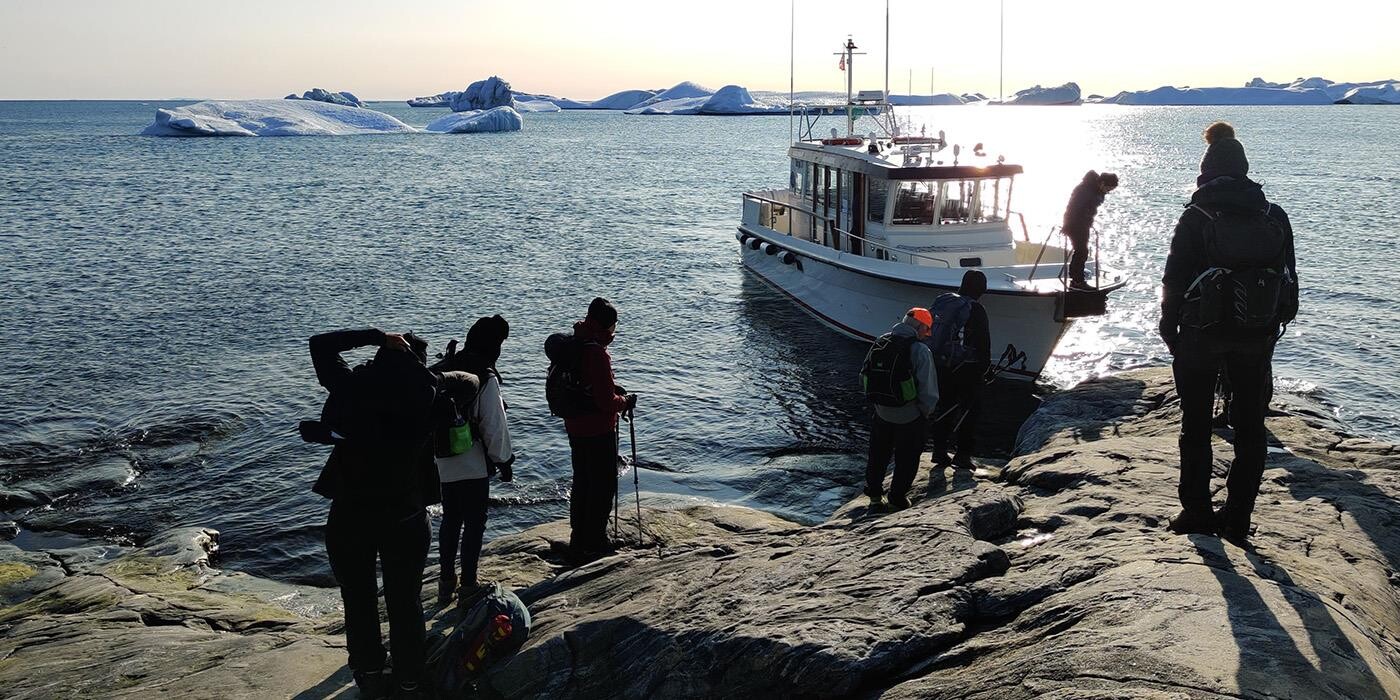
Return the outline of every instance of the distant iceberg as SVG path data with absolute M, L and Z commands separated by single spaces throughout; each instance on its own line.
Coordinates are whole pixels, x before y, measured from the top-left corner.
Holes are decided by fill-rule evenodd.
M 1348 91 L 1338 102 L 1342 104 L 1379 104 L 1400 105 L 1400 82 L 1389 82 L 1376 85 L 1372 85 L 1355 87 Z
M 940 93 L 931 95 L 910 95 L 892 94 L 888 96 L 889 103 L 894 106 L 929 106 L 962 105 L 967 101 L 962 97 L 949 93 Z
M 739 115 L 788 113 L 787 105 L 762 102 L 754 98 L 745 87 L 734 85 L 727 85 L 712 94 L 678 98 L 654 102 L 650 99 L 642 106 L 624 111 L 626 114 L 643 115 Z
M 451 94 L 447 105 L 455 112 L 463 112 L 479 110 L 488 110 L 498 107 L 512 105 L 514 96 L 511 85 L 497 76 L 491 77 L 471 83 L 463 92 Z
M 683 81 L 669 89 L 656 93 L 628 109 L 640 109 L 665 102 L 708 97 L 716 93 L 715 91 L 690 81 Z
M 633 108 L 657 95 L 658 91 L 639 89 L 617 92 L 597 100 L 587 101 L 562 100 L 555 103 L 563 109 L 590 109 L 613 110 L 624 110 Z
M 152 136 L 326 136 L 416 132 L 414 128 L 389 115 L 373 110 L 311 100 L 250 100 L 246 101 L 206 101 L 182 107 L 156 110 L 155 120 L 140 133 Z
M 512 106 L 516 111 L 536 113 L 547 112 L 560 112 L 561 108 L 558 103 L 562 98 L 546 95 L 535 95 L 516 92 L 513 96 Z
M 1316 105 L 1331 104 L 1335 101 L 1326 90 L 1314 88 L 1226 87 L 1194 88 L 1183 88 L 1164 86 L 1151 90 L 1131 92 L 1125 91 L 1101 101 L 1106 104 L 1179 106 L 1202 105 Z
M 460 94 L 458 91 L 450 91 L 434 95 L 411 98 L 405 102 L 411 107 L 447 107 L 450 100 L 453 96 Z
M 425 127 L 425 131 L 433 133 L 477 133 L 515 131 L 520 131 L 524 123 L 521 114 L 509 106 L 499 106 L 488 110 L 459 112 L 450 113 L 432 121 Z
M 366 107 L 363 102 L 353 94 L 347 91 L 332 92 L 321 88 L 315 88 L 304 92 L 300 97 L 294 93 L 288 95 L 283 99 L 292 100 L 308 100 L 353 107 Z
M 1073 81 L 1062 85 L 1048 88 L 1038 85 L 1016 92 L 1011 98 L 1004 100 L 999 104 L 1010 105 L 1034 105 L 1038 106 L 1057 105 L 1078 105 L 1082 103 L 1082 95 L 1080 87 Z

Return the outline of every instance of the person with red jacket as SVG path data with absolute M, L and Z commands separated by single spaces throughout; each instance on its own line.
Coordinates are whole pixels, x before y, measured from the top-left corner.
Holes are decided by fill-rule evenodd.
M 581 345 L 580 367 L 594 410 L 564 419 L 570 444 L 573 473 L 570 509 L 570 549 L 574 555 L 583 558 L 608 552 L 614 548 L 607 538 L 607 521 L 617 490 L 617 434 L 619 414 L 630 411 L 636 405 L 636 395 L 627 393 L 616 384 L 607 347 L 615 336 L 618 315 L 614 305 L 600 296 L 591 301 L 585 320 L 574 323 L 574 336 Z

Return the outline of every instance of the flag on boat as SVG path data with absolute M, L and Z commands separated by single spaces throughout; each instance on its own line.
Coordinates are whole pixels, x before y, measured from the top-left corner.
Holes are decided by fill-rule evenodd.
M 843 54 L 840 59 L 838 66 L 839 70 L 844 71 L 846 66 L 845 58 Z

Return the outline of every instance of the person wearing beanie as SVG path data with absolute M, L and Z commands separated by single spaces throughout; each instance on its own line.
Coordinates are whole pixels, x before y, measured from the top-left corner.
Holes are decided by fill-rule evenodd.
M 499 472 L 503 481 L 511 481 L 514 455 L 506 418 L 506 407 L 496 366 L 504 342 L 509 336 L 509 324 L 501 315 L 480 318 L 469 328 L 463 352 L 453 352 L 455 340 L 444 359 L 433 366 L 434 370 L 456 370 L 471 373 L 479 379 L 479 390 L 467 405 L 459 408 L 472 427 L 474 438 L 472 446 L 461 454 L 435 458 L 441 484 L 443 513 L 439 531 L 439 562 L 438 601 L 444 606 L 457 596 L 460 606 L 468 606 L 489 588 L 477 579 L 479 559 L 488 517 L 490 476 Z M 455 567 L 459 544 L 461 559 L 461 593 L 457 593 L 458 579 Z
M 980 301 L 987 288 L 986 275 L 979 270 L 967 270 L 964 275 L 958 292 L 941 294 L 931 306 L 937 327 L 928 340 L 931 345 L 938 378 L 940 402 L 934 412 L 932 428 L 933 446 L 932 458 L 935 468 L 973 469 L 972 457 L 975 446 L 975 429 L 980 417 L 983 378 L 990 365 L 990 329 L 988 316 Z M 950 458 L 948 451 L 950 443 L 956 450 Z
M 1118 176 L 1113 173 L 1100 173 L 1090 170 L 1083 177 L 1078 185 L 1073 189 L 1062 220 L 1062 230 L 1073 246 L 1069 268 L 1069 283 L 1071 287 L 1086 288 L 1085 269 L 1089 252 L 1089 239 L 1099 206 L 1104 202 L 1105 196 L 1118 187 Z
M 878 362 L 879 353 L 907 353 L 907 366 L 914 383 L 914 393 L 900 405 L 875 404 L 866 471 L 866 493 L 872 509 L 882 508 L 883 482 L 888 464 L 893 455 L 895 466 L 888 501 L 890 507 L 899 510 L 910 507 L 907 494 L 914 480 L 925 440 L 927 421 L 938 401 L 938 387 L 932 358 L 927 347 L 921 341 L 928 336 L 934 320 L 927 309 L 915 307 L 909 310 L 900 323 L 895 324 L 890 332 L 876 341 L 867 357 L 867 367 L 883 364 L 888 367 L 897 365 L 893 360 Z
M 1212 269 L 1223 269 L 1208 253 L 1206 235 L 1233 240 L 1256 240 L 1263 230 L 1283 237 L 1282 267 L 1296 284 L 1297 276 L 1292 227 L 1283 209 L 1267 200 L 1261 186 L 1248 178 L 1249 162 L 1232 126 L 1218 121 L 1205 129 L 1206 152 L 1201 160 L 1198 186 L 1176 225 L 1164 269 L 1159 334 L 1173 356 L 1173 374 L 1181 405 L 1179 511 L 1168 527 L 1177 534 L 1217 534 L 1237 544 L 1245 545 L 1266 456 L 1265 412 L 1271 391 L 1272 357 L 1279 329 L 1224 330 L 1202 317 L 1202 296 L 1195 282 Z M 1232 389 L 1229 420 L 1234 429 L 1234 460 L 1229 472 L 1226 503 L 1219 512 L 1213 511 L 1211 486 L 1213 405 L 1218 375 L 1227 371 Z
M 609 300 L 599 297 L 592 300 L 584 320 L 574 323 L 574 337 L 581 345 L 580 370 L 592 402 L 591 411 L 564 419 L 570 444 L 573 475 L 570 500 L 570 552 L 580 560 L 592 558 L 615 549 L 607 536 L 607 523 L 617 491 L 617 442 L 618 416 L 634 409 L 637 397 L 616 384 L 608 348 L 615 336 L 618 320 L 618 311 Z

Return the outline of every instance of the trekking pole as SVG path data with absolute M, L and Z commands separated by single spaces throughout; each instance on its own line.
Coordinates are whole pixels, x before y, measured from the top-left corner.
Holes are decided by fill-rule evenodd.
M 632 456 L 632 467 L 634 478 L 634 493 L 636 501 L 638 533 L 639 537 L 639 547 L 644 546 L 642 518 L 640 506 L 639 480 L 638 473 L 639 469 L 635 431 L 635 420 L 634 409 L 628 408 L 629 432 Z
M 620 497 L 615 487 L 614 490 L 614 512 L 613 523 L 614 537 L 620 537 L 619 514 L 619 505 Z M 617 479 L 616 467 L 619 460 L 618 454 L 618 443 L 620 439 L 616 430 L 614 430 L 614 459 L 613 470 L 615 483 Z

